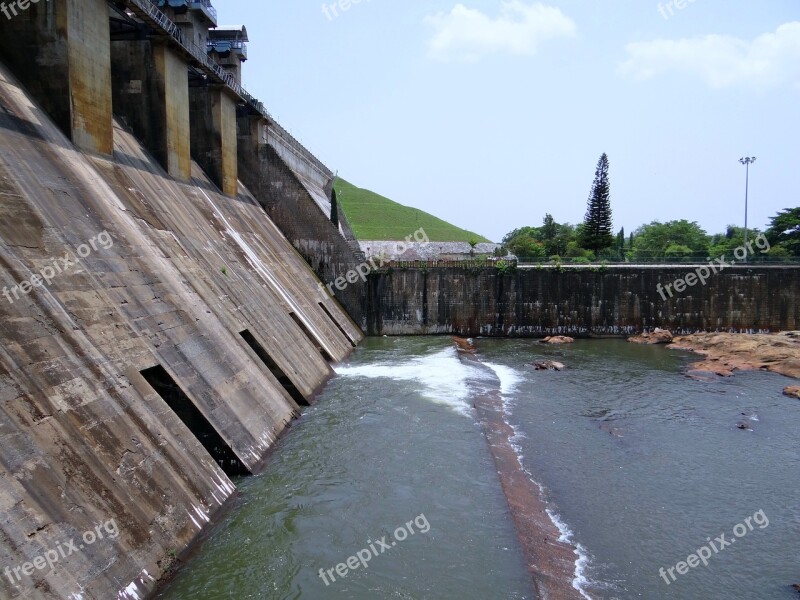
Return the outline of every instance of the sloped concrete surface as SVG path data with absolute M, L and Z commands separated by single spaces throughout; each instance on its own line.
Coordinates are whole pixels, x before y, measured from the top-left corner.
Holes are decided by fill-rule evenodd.
M 191 184 L 173 181 L 117 123 L 114 132 L 114 158 L 82 155 L 46 117 L 4 67 L 0 65 L 0 287 L 10 291 L 0 299 L 0 598 L 145 598 L 172 558 L 196 536 L 235 490 L 232 483 L 190 431 L 138 372 L 156 365 L 163 366 L 246 466 L 255 471 L 281 431 L 299 411 L 296 404 L 237 333 L 248 328 L 302 393 L 308 397 L 332 374 L 318 347 L 340 361 L 363 336 L 341 308 L 320 289 L 312 271 L 244 187 L 236 198 L 222 196 L 195 164 Z M 113 520 L 120 533 L 59 555 L 57 561 L 44 568 L 20 568 L 71 540 L 85 540 L 84 533 Z M 24 295 L 21 285 L 58 264 L 62 270 Z M 316 339 L 309 340 L 289 313 L 294 313 Z M 321 301 L 346 332 L 346 337 L 318 305 Z

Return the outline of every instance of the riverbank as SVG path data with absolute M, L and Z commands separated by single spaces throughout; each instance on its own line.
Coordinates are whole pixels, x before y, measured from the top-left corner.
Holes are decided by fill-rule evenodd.
M 668 348 L 678 350 L 685 350 L 704 356 L 703 360 L 692 365 L 690 373 L 714 374 L 719 376 L 730 377 L 737 371 L 767 371 L 798 379 L 800 375 L 800 332 L 793 331 L 774 334 L 746 334 L 712 333 L 698 334 L 676 337 Z

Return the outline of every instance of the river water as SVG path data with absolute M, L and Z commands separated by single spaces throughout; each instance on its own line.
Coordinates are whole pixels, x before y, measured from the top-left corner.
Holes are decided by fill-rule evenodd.
M 515 429 L 513 442 L 523 467 L 542 488 L 553 520 L 578 551 L 570 583 L 577 597 L 601 599 L 796 599 L 790 584 L 800 583 L 800 501 L 797 496 L 800 469 L 800 402 L 781 395 L 785 378 L 767 373 L 745 373 L 729 379 L 695 380 L 685 376 L 690 355 L 613 340 L 579 341 L 570 346 L 549 347 L 532 340 L 477 340 L 479 353 L 468 361 L 458 355 L 449 338 L 370 338 L 337 370 L 338 374 L 282 440 L 262 475 L 239 481 L 240 494 L 232 508 L 158 597 L 171 600 L 206 599 L 535 599 L 524 556 L 492 454 L 472 405 L 477 395 L 492 387 L 502 391 L 505 421 Z M 533 371 L 530 362 L 543 358 L 558 360 L 568 367 L 562 372 Z M 706 561 L 677 565 L 695 553 L 708 554 Z

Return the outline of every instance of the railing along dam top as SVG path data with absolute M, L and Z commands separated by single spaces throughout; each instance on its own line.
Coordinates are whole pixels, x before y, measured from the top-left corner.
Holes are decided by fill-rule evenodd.
M 248 106 L 251 110 L 267 119 L 283 143 L 287 144 L 294 153 L 301 156 L 324 176 L 330 179 L 333 175 L 332 171 L 318 159 L 272 117 L 262 102 L 249 93 L 236 79 L 233 74 L 225 69 L 209 56 L 206 49 L 185 38 L 180 28 L 162 11 L 150 0 L 125 0 L 128 7 L 140 18 L 152 26 L 162 31 L 187 54 L 214 80 L 226 86 Z

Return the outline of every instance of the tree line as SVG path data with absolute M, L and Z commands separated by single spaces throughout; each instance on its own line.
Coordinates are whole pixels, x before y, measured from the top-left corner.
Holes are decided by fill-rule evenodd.
M 709 234 L 696 222 L 677 220 L 664 223 L 655 221 L 641 226 L 627 236 L 623 227 L 613 234 L 608 155 L 603 154 L 599 160 L 587 205 L 587 212 L 582 224 L 557 223 L 552 215 L 547 212 L 540 227 L 529 226 L 516 229 L 508 233 L 502 241 L 505 250 L 522 259 L 567 259 L 572 262 L 662 260 L 681 260 L 729 255 L 744 244 L 745 228 L 729 225 L 724 233 Z M 800 256 L 800 207 L 784 210 L 771 219 L 768 230 L 748 229 L 748 239 L 753 240 L 763 232 L 770 244 L 769 258 L 777 260 L 789 260 Z

